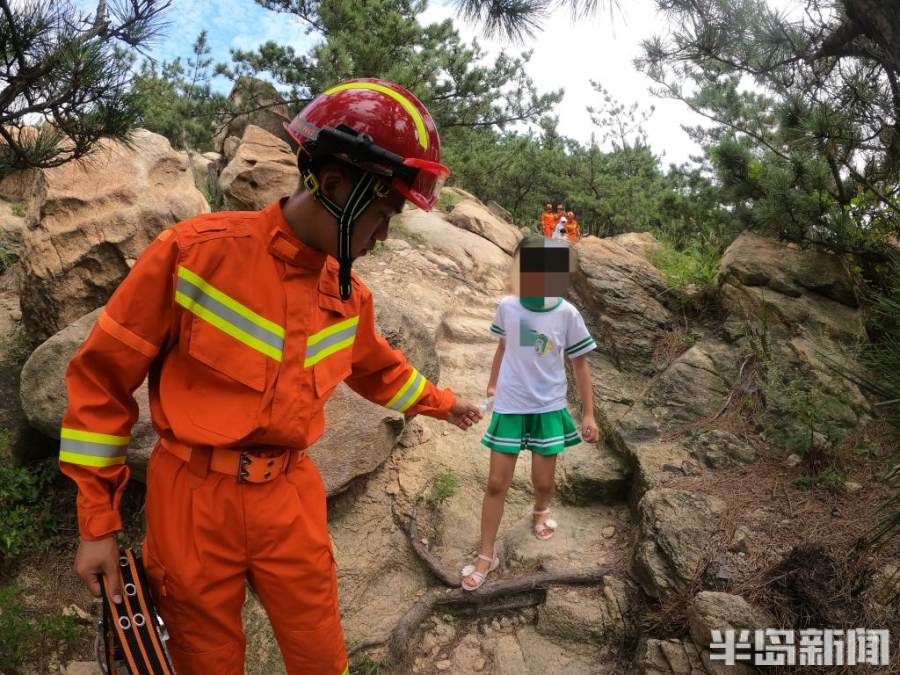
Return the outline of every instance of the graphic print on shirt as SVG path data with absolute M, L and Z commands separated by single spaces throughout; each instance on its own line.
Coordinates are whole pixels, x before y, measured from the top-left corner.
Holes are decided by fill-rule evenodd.
M 526 318 L 521 318 L 519 326 L 520 347 L 532 347 L 539 356 L 542 357 L 550 353 L 553 349 L 555 345 L 551 338 L 547 335 L 531 327 Z

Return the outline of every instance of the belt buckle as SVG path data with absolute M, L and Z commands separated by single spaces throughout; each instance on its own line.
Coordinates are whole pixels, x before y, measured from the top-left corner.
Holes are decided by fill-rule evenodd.
M 253 455 L 246 451 L 240 451 L 239 466 L 237 476 L 237 483 L 264 483 L 274 479 L 285 467 L 286 455 L 270 456 L 263 456 Z

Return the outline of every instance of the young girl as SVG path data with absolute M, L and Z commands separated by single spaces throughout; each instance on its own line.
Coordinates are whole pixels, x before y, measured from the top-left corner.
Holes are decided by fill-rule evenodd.
M 545 297 L 544 293 L 562 296 L 567 288 L 569 252 L 566 242 L 548 241 L 541 237 L 529 237 L 521 242 L 514 257 L 516 295 L 503 297 L 490 330 L 500 339 L 494 358 L 486 396 L 495 397 L 493 417 L 481 443 L 491 449 L 488 482 L 482 510 L 480 551 L 475 563 L 462 569 L 462 588 L 473 591 L 483 584 L 487 575 L 500 564 L 494 552 L 495 540 L 503 512 L 506 493 L 512 480 L 518 454 L 523 448 L 532 451 L 532 481 L 534 489 L 533 532 L 538 539 L 545 540 L 553 536 L 558 524 L 549 517 L 549 505 L 554 490 L 556 458 L 565 448 L 581 442 L 577 428 L 567 408 L 567 380 L 563 358 L 571 359 L 583 410 L 581 432 L 585 441 L 594 442 L 598 437 L 598 428 L 593 415 L 593 396 L 586 355 L 597 347 L 578 310 L 562 297 Z

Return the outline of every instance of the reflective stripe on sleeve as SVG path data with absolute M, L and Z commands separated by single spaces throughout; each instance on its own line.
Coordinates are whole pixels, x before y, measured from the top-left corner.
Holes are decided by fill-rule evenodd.
M 125 463 L 127 447 L 131 438 L 127 436 L 118 436 L 63 427 L 61 431 L 60 454 L 60 461 L 88 466 L 101 467 Z
M 414 367 L 410 376 L 404 384 L 391 400 L 384 406 L 399 412 L 404 412 L 416 403 L 423 393 L 427 380 Z

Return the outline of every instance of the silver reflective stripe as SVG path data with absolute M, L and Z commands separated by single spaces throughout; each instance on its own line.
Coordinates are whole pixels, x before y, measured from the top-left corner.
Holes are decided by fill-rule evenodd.
M 60 444 L 60 450 L 66 452 L 71 452 L 83 455 L 106 457 L 114 457 L 121 456 L 127 450 L 127 446 L 97 443 L 63 438 Z
M 419 386 L 421 385 L 424 378 L 420 373 L 416 373 L 418 374 L 401 399 L 397 401 L 394 405 L 390 406 L 393 410 L 403 411 L 408 407 L 413 397 L 417 395 Z
M 283 338 L 250 321 L 225 305 L 208 295 L 204 291 L 183 278 L 179 277 L 177 283 L 177 290 L 211 312 L 238 328 L 242 331 L 279 350 L 283 349 L 284 342 Z
M 330 347 L 355 336 L 357 329 L 357 325 L 355 324 L 345 329 L 337 332 L 325 338 L 316 344 L 308 348 L 306 354 L 306 358 L 310 359 L 316 356 L 324 350 Z

